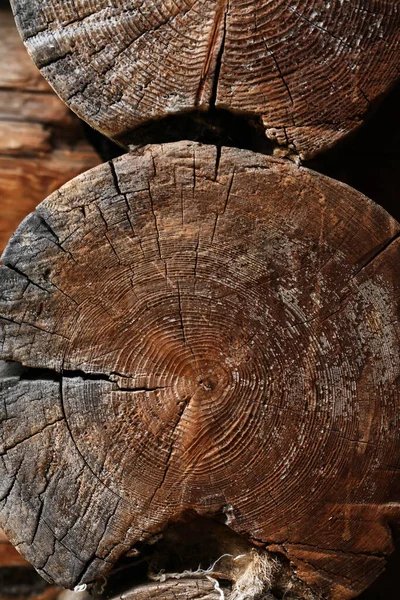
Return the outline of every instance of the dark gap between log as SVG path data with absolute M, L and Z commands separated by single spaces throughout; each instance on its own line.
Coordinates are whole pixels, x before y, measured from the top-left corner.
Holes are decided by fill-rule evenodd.
M 400 204 L 398 200 L 398 190 L 400 186 L 400 115 L 398 108 L 400 101 L 400 83 L 378 105 L 372 105 L 370 119 L 358 129 L 332 148 L 312 159 L 303 162 L 303 166 L 307 167 L 347 184 L 363 193 L 379 204 L 400 221 Z M 185 113 L 167 116 L 162 119 L 151 121 L 132 132 L 131 140 L 138 146 L 154 143 L 165 143 L 186 139 L 212 145 L 237 147 L 268 155 L 274 154 L 274 150 L 284 153 L 285 149 L 272 142 L 266 136 L 260 119 L 253 115 L 243 114 L 235 114 L 225 109 L 216 109 L 208 111 L 196 110 Z M 125 153 L 126 149 L 85 124 L 87 138 L 105 162 Z
M 187 140 L 219 146 L 237 147 L 269 155 L 273 154 L 274 149 L 278 146 L 267 138 L 260 117 L 252 114 L 238 113 L 223 109 L 212 109 L 208 111 L 195 109 L 191 111 L 169 115 L 161 119 L 153 120 L 146 123 L 118 141 L 125 145 L 129 145 L 134 147 L 157 143 L 167 143 L 176 141 Z
M 50 585 L 32 568 L 19 566 L 17 567 L 8 567 L 0 568 L 0 593 L 2 598 L 19 598 L 23 597 L 27 599 L 30 597 L 37 596 L 43 593 Z
M 154 536 L 147 543 L 139 543 L 132 549 L 115 566 L 106 580 L 100 580 L 91 591 L 91 595 L 97 600 L 108 600 L 135 588 L 158 581 L 162 586 L 163 581 L 179 580 L 185 578 L 193 579 L 207 577 L 204 573 L 208 571 L 213 580 L 217 581 L 224 594 L 228 597 L 240 575 L 252 565 L 253 552 L 258 552 L 271 566 L 271 581 L 266 582 L 265 598 L 279 600 L 289 593 L 298 595 L 293 597 L 317 599 L 295 575 L 289 561 L 282 555 L 255 548 L 249 541 L 234 532 L 225 524 L 229 519 L 229 511 L 210 517 L 203 517 L 192 511 L 187 511 L 178 522 L 172 523 L 162 532 Z

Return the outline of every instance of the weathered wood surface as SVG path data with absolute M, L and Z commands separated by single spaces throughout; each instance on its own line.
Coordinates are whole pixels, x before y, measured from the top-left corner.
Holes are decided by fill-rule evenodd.
M 215 583 L 209 580 L 205 578 L 191 579 L 185 578 L 178 580 L 171 580 L 161 584 L 155 583 L 140 585 L 114 598 L 113 600 L 208 600 L 221 600 L 221 594 L 215 588 Z
M 349 187 L 282 160 L 234 149 L 183 143 L 145 148 L 82 175 L 51 196 L 24 222 L 7 247 L 0 272 L 1 358 L 23 363 L 32 369 L 1 378 L 1 523 L 17 548 L 46 577 L 67 587 L 91 582 L 112 568 L 120 557 L 147 540 L 189 509 L 208 516 L 224 514 L 230 528 L 262 547 L 289 558 L 298 576 L 327 599 L 344 600 L 361 592 L 381 572 L 393 547 L 388 523 L 399 518 L 399 359 L 400 226 L 382 209 Z
M 36 573 L 33 568 L 19 553 L 8 540 L 3 531 L 0 528 L 0 600 L 52 600 L 58 596 L 60 591 L 57 587 L 51 586 Z
M 87 141 L 80 123 L 54 93 L 30 59 L 20 39 L 9 7 L 0 6 L 0 207 L 1 211 L 0 228 L 0 250 L 3 250 L 10 236 L 24 217 L 35 208 L 38 203 L 60 186 L 83 171 L 99 164 L 100 158 Z
M 105 0 L 62 2 L 58 0 L 11 0 L 22 36 L 35 62 L 60 95 L 78 115 L 107 135 L 127 143 L 135 140 L 130 131 L 150 119 L 193 109 L 221 108 L 259 116 L 268 136 L 284 148 L 308 157 L 330 146 L 362 123 L 375 100 L 389 89 L 398 76 L 400 64 L 400 12 L 397 0 L 323 1 L 294 1 L 178 0 L 174 2 L 159 0 L 109 2 Z

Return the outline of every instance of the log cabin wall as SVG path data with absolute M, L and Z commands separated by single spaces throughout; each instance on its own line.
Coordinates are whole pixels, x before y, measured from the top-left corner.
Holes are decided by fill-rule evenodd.
M 395 216 L 398 209 L 397 198 L 398 169 L 397 142 L 398 128 L 390 125 L 397 119 L 395 108 L 398 91 L 394 90 L 383 105 L 390 108 L 388 112 L 377 112 L 370 125 L 354 135 L 352 139 L 346 140 L 333 150 L 308 163 L 315 169 L 351 184 L 382 204 Z M 11 129 L 4 125 L 5 154 L 14 154 L 16 148 L 20 150 L 19 158 L 23 160 L 26 154 L 30 157 L 34 155 L 35 160 L 33 168 L 39 166 L 38 157 L 44 158 L 46 152 L 51 154 L 55 149 L 49 141 L 52 135 L 46 137 L 45 129 L 34 128 L 34 132 L 25 130 L 25 126 L 21 127 L 23 141 L 19 139 L 19 125 Z M 20 211 L 14 222 L 10 219 L 8 229 L 14 229 L 17 221 L 37 203 L 52 190 L 50 186 L 42 195 L 38 194 L 32 205 Z M 374 585 L 375 591 L 365 592 L 363 598 L 379 598 L 382 591 L 384 584 L 382 580 Z M 80 126 L 69 126 L 61 133 L 60 138 L 68 137 L 68 131 L 73 131 L 69 146 L 71 150 L 72 138 L 76 139 L 76 132 Z M 5 121 L 13 121 L 20 112 L 20 105 L 14 113 L 11 101 L 10 108 L 5 117 Z M 54 131 L 60 132 L 60 123 L 55 115 L 51 115 L 47 110 L 46 115 L 50 115 L 48 124 L 54 125 Z M 32 120 L 37 125 L 38 114 L 34 115 L 29 110 L 26 116 L 28 124 Z M 80 165 L 78 172 L 90 166 L 91 155 L 88 164 L 83 165 L 81 156 L 73 166 Z M 382 150 L 382 130 L 389 134 L 388 141 L 383 144 L 385 150 Z M 58 170 L 66 159 L 66 154 L 59 154 Z M 34 188 L 31 179 L 24 184 L 24 189 Z M 65 112 L 60 121 L 69 122 Z M 48 179 L 55 181 L 56 175 L 52 172 Z M 60 180 L 54 187 L 55 189 L 64 182 Z M 76 173 L 70 174 L 64 180 L 68 180 Z M 7 184 L 7 191 L 13 186 Z M 388 116 L 392 107 L 392 117 Z M 55 142 L 56 147 L 63 142 Z M 43 172 L 44 165 L 38 172 Z M 394 593 L 390 588 L 388 593 Z M 8 103 L 8 96 L 4 96 Z M 256 137 L 253 143 L 257 144 Z

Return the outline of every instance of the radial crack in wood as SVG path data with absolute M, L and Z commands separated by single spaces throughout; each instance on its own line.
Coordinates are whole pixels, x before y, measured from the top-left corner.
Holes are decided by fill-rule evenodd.
M 386 92 L 399 77 L 400 12 L 397 0 L 324 1 L 288 0 L 174 0 L 122 0 L 112 3 L 106 0 L 62 2 L 58 0 L 11 0 L 22 36 L 33 59 L 59 94 L 78 115 L 105 134 L 126 144 L 135 143 L 134 129 L 150 120 L 198 108 L 205 109 L 216 107 L 259 117 L 263 120 L 266 135 L 289 152 L 308 158 L 330 146 L 361 124 L 377 99 Z
M 354 598 L 380 574 L 393 547 L 388 525 L 399 518 L 400 454 L 398 440 L 400 354 L 398 314 L 400 293 L 399 226 L 385 211 L 351 188 L 288 162 L 246 151 L 184 142 L 143 148 L 79 176 L 48 198 L 17 230 L 5 251 L 0 272 L 0 358 L 28 366 L 0 378 L 0 523 L 18 549 L 45 577 L 67 587 L 99 580 L 125 555 L 135 553 L 187 513 L 215 519 L 225 514 L 227 526 L 255 547 L 290 561 L 292 572 L 310 588 L 330 600 Z

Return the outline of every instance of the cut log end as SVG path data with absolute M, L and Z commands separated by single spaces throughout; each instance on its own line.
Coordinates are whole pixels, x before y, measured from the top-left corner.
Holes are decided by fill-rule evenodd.
M 66 587 L 94 582 L 110 572 L 124 556 L 142 556 L 164 531 L 185 517 L 219 520 L 249 546 L 249 556 L 278 558 L 280 575 L 288 563 L 291 576 L 302 583 L 304 600 L 319 594 L 331 600 L 355 597 L 379 575 L 393 546 L 387 523 L 399 517 L 398 495 L 400 458 L 397 437 L 399 398 L 398 308 L 400 287 L 399 225 L 384 211 L 356 191 L 320 175 L 273 158 L 233 149 L 183 143 L 146 147 L 78 177 L 42 203 L 13 236 L 2 258 L 0 296 L 1 358 L 24 365 L 1 378 L 0 521 L 17 547 L 44 576 Z M 232 575 L 229 584 L 233 591 L 240 577 Z M 222 545 L 209 560 L 225 553 Z M 213 562 L 205 560 L 200 567 L 207 570 Z
M 349 2 L 314 0 L 299 7 L 297 2 L 235 2 L 231 0 L 178 0 L 172 3 L 154 0 L 145 3 L 123 0 L 114 5 L 98 0 L 88 3 L 64 3 L 59 0 L 12 0 L 19 28 L 32 57 L 59 94 L 77 114 L 108 136 L 130 143 L 135 143 L 134 130 L 147 121 L 197 108 L 204 110 L 219 108 L 259 117 L 263 121 L 266 135 L 287 151 L 308 158 L 329 147 L 361 124 L 377 99 L 389 89 L 398 78 L 399 65 L 400 15 L 397 1 L 377 2 Z

